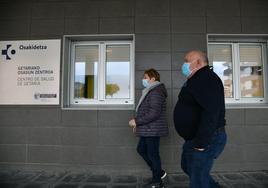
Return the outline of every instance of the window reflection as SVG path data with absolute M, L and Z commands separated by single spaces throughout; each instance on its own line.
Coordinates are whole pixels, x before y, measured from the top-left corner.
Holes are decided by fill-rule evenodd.
M 107 45 L 106 50 L 106 98 L 110 98 L 117 99 L 121 98 L 122 99 L 130 98 L 130 46 L 128 45 Z
M 226 45 L 210 44 L 209 47 L 209 61 L 211 66 L 212 64 L 214 72 L 220 77 L 223 83 L 224 87 L 225 97 L 228 98 L 232 98 L 233 96 L 233 73 L 232 66 L 233 68 L 232 55 L 232 49 L 231 45 Z
M 75 55 L 75 75 L 74 96 L 75 98 L 79 98 L 96 99 L 97 97 L 97 86 L 98 58 L 98 46 L 77 46 L 75 49 L 76 54 Z
M 261 46 L 249 45 L 240 45 L 240 79 L 241 93 L 241 97 L 264 97 L 263 78 L 262 59 Z

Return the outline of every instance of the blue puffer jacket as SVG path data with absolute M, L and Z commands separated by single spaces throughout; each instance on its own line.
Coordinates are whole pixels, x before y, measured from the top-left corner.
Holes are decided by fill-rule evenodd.
M 135 120 L 137 125 L 136 130 L 136 135 L 144 137 L 158 136 L 160 137 L 169 135 L 168 134 L 168 127 L 167 123 L 166 106 L 167 91 L 163 83 L 151 89 L 143 100 L 138 109 L 137 112 Z

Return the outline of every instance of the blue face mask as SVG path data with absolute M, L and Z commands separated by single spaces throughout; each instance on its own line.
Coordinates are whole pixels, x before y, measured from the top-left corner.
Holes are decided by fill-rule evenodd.
M 147 79 L 143 79 L 142 82 L 142 83 L 144 87 L 148 87 L 150 85 L 148 80 Z
M 189 77 L 191 75 L 192 71 L 190 69 L 190 63 L 184 63 L 182 66 L 182 72 L 184 76 Z

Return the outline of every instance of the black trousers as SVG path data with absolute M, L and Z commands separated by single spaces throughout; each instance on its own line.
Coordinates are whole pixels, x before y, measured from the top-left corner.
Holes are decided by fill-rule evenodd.
M 150 168 L 152 172 L 152 182 L 155 183 L 161 182 L 161 176 L 162 170 L 161 165 L 161 161 L 159 153 L 160 137 L 140 137 L 140 139 L 137 147 L 137 151 L 142 157 Z

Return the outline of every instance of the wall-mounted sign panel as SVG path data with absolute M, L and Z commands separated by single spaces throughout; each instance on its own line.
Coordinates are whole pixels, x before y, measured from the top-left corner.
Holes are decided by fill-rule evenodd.
M 59 105 L 59 94 L 60 72 L 60 58 L 61 40 L 28 40 L 26 41 L 0 41 L 0 51 L 1 55 L 0 62 L 0 104 L 4 105 Z

